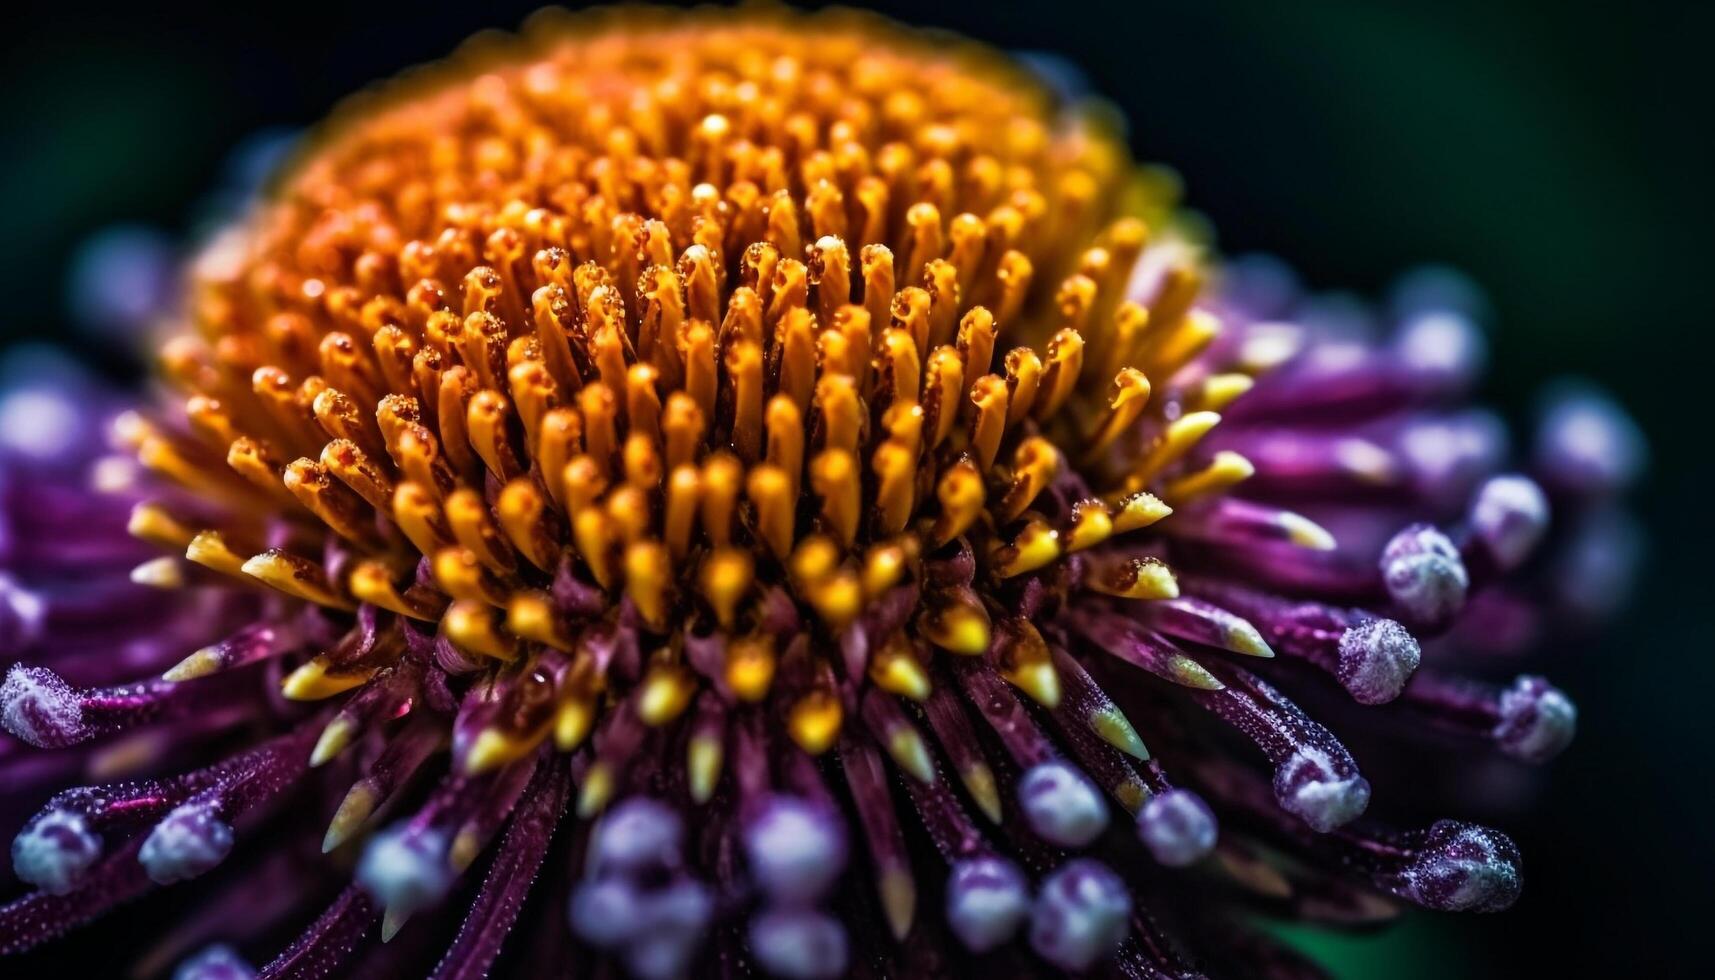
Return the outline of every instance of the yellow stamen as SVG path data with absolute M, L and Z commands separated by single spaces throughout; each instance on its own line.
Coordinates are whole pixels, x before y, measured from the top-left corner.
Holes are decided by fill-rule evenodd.
M 843 712 L 838 697 L 830 692 L 818 689 L 803 696 L 790 709 L 787 720 L 788 733 L 799 746 L 812 755 L 820 755 L 832 746 L 842 726 Z
M 1085 579 L 1086 586 L 1094 591 L 1125 598 L 1152 599 L 1176 598 L 1179 594 L 1177 581 L 1171 569 L 1159 560 L 1151 557 L 1093 563 Z

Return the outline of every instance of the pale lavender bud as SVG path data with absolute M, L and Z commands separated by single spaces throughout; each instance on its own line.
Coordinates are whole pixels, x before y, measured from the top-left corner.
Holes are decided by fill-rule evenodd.
M 1540 676 L 1525 675 L 1518 678 L 1501 696 L 1499 702 L 1500 721 L 1494 727 L 1493 734 L 1500 748 L 1510 755 L 1527 762 L 1542 763 L 1556 756 L 1570 744 L 1576 730 L 1577 708 L 1567 696 Z
M 397 825 L 375 835 L 366 847 L 356 872 L 357 881 L 385 908 L 399 914 L 406 914 L 436 904 L 446 893 L 455 878 L 447 859 L 448 843 L 445 833 L 434 830 L 420 830 Z
M 612 877 L 581 882 L 574 891 L 570 907 L 570 920 L 573 930 L 583 939 L 598 947 L 613 948 L 629 942 L 642 928 L 640 910 L 642 897 L 636 885 L 623 877 Z
M 1027 822 L 1036 834 L 1051 843 L 1066 847 L 1081 847 L 1093 841 L 1106 827 L 1108 818 L 1106 805 L 1099 792 L 1086 776 L 1063 761 L 1051 760 L 1032 767 L 1019 781 L 1017 792 Z
M 603 819 L 593 842 L 594 858 L 598 869 L 631 872 L 651 866 L 672 866 L 678 863 L 682 826 L 676 813 L 660 802 L 646 797 L 632 797 L 615 806 Z
M 1480 489 L 1472 506 L 1470 520 L 1472 529 L 1502 570 L 1511 570 L 1524 562 L 1547 530 L 1550 514 L 1546 497 L 1535 482 L 1524 476 L 1505 475 L 1490 479 Z
M 1483 410 L 1467 410 L 1451 415 L 1416 418 L 1403 426 L 1398 438 L 1399 453 L 1409 466 L 1413 483 L 1427 498 L 1452 504 L 1461 503 L 1480 480 L 1502 465 L 1507 457 L 1510 442 L 1505 424 L 1496 416 Z
M 1517 847 L 1507 836 L 1483 826 L 1442 819 L 1430 827 L 1425 844 L 1400 871 L 1383 879 L 1400 894 L 1428 908 L 1446 911 L 1496 912 L 1510 907 L 1516 900 L 1522 888 Z
M 806 902 L 821 896 L 844 869 L 846 844 L 841 822 L 822 808 L 796 796 L 775 795 L 766 801 L 744 830 L 744 847 L 753 879 L 768 896 L 779 902 Z
M 173 980 L 252 980 L 256 975 L 255 970 L 232 948 L 223 944 L 213 944 L 184 960 L 174 971 Z
M 0 369 L 0 457 L 9 456 L 33 465 L 57 466 L 74 465 L 98 439 L 98 420 L 81 400 L 92 390 L 89 373 L 55 348 L 32 345 L 9 350 Z
M 749 945 L 758 962 L 770 973 L 786 980 L 831 980 L 846 973 L 849 955 L 847 934 L 840 923 L 828 915 L 810 909 L 791 908 L 766 910 L 752 918 L 749 930 Z
M 1131 906 L 1130 897 L 1119 877 L 1105 865 L 1090 859 L 1075 859 L 1056 870 L 1043 883 L 1032 910 L 1029 937 L 1032 948 L 1047 961 L 1062 969 L 1080 972 L 1114 951 L 1127 935 Z
M 1394 341 L 1395 355 L 1408 367 L 1454 384 L 1461 384 L 1479 375 L 1486 365 L 1488 354 L 1486 339 L 1479 328 L 1465 315 L 1448 309 L 1424 309 L 1416 312 L 1404 321 Z
M 1009 940 L 1014 934 L 1029 908 L 1028 883 L 1016 865 L 1002 857 L 987 855 L 961 860 L 954 864 L 947 883 L 946 912 L 948 923 L 964 945 L 973 952 L 986 952 Z
M 1469 584 L 1469 578 L 1456 546 L 1440 531 L 1428 524 L 1416 524 L 1399 531 L 1383 550 L 1380 566 L 1385 587 L 1394 602 L 1416 623 L 1439 624 L 1449 621 L 1463 607 Z
M 45 615 L 44 604 L 40 596 L 20 584 L 10 575 L 0 573 L 0 656 L 11 656 L 28 649 L 40 639 Z
M 1139 836 L 1158 862 L 1171 867 L 1183 867 L 1194 863 L 1208 854 L 1214 847 L 1217 837 L 1217 823 L 1207 804 L 1196 794 L 1183 788 L 1174 788 L 1152 796 L 1140 810 L 1136 822 Z
M 627 948 L 625 959 L 629 970 L 642 980 L 665 980 L 686 975 L 714 913 L 713 900 L 707 887 L 692 879 L 682 877 L 655 891 L 645 894 L 635 910 L 640 927 L 636 938 Z
M 1371 705 L 1387 703 L 1397 698 L 1421 661 L 1421 651 L 1418 642 L 1403 626 L 1391 619 L 1372 619 L 1348 628 L 1340 637 L 1336 675 L 1343 687 L 1360 703 Z
M 1596 496 L 1620 491 L 1633 482 L 1646 464 L 1648 452 L 1644 436 L 1634 421 L 1605 393 L 1589 383 L 1568 382 L 1550 395 L 1542 412 L 1537 433 L 1535 459 L 1543 479 L 1552 486 L 1574 493 Z

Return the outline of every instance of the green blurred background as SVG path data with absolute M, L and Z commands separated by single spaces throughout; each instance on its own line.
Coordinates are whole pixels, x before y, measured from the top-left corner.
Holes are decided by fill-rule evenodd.
M 1711 626 L 1709 412 L 1698 373 L 1709 365 L 1707 301 L 1715 162 L 1707 74 L 1715 5 L 1467 2 L 1053 3 L 878 3 L 902 19 L 954 28 L 1011 49 L 1048 51 L 1073 60 L 1126 112 L 1139 156 L 1169 163 L 1185 175 L 1189 201 L 1210 217 L 1227 252 L 1268 251 L 1289 259 L 1314 287 L 1376 292 L 1398 271 L 1426 260 L 1458 265 L 1488 287 L 1497 314 L 1487 398 L 1520 420 L 1538 383 L 1566 371 L 1601 379 L 1636 413 L 1655 446 L 1655 467 L 1639 502 L 1655 538 L 1635 609 L 1600 645 L 1545 666 L 1582 706 L 1580 739 L 1555 767 L 1536 815 L 1508 823 L 1527 855 L 1527 891 L 1511 914 L 1478 920 L 1419 915 L 1385 935 L 1331 938 L 1292 933 L 1349 978 L 1706 974 L 1713 938 L 1705 920 L 1715 847 L 1706 826 L 1710 748 Z M 181 232 L 195 222 L 232 146 L 261 128 L 305 126 L 362 83 L 442 54 L 479 27 L 513 27 L 536 3 L 307 3 L 162 5 L 66 2 L 10 9 L 0 39 L 0 339 L 55 339 L 119 375 L 133 366 L 109 344 L 71 331 L 62 283 L 73 249 L 92 232 L 119 221 Z

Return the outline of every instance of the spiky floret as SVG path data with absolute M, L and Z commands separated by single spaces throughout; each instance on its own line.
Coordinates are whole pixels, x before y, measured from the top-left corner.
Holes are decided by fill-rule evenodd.
M 399 616 L 370 642 L 311 660 L 285 681 L 289 698 L 326 697 L 362 684 L 401 656 L 408 622 L 445 637 L 440 667 L 501 682 L 454 747 L 467 773 L 519 759 L 552 733 L 563 751 L 625 711 L 650 728 L 673 723 L 700 695 L 775 708 L 795 742 L 816 755 L 831 747 L 862 688 L 919 701 L 927 695 L 929 649 L 983 655 L 1002 606 L 971 583 L 999 587 L 1166 516 L 1170 506 L 1148 491 L 1179 480 L 1177 499 L 1208 494 L 1220 476 L 1177 465 L 1219 416 L 1206 410 L 1173 420 L 1149 380 L 1170 378 L 1213 338 L 1217 323 L 1193 304 L 1201 271 L 1186 251 L 1147 297 L 1126 292 L 1148 234 L 1123 149 L 1091 117 L 1057 109 L 1033 83 L 974 47 L 941 45 L 860 19 L 620 19 L 535 53 L 431 74 L 355 107 L 307 152 L 270 202 L 198 269 L 192 333 L 166 345 L 164 370 L 185 397 L 187 428 L 138 427 L 144 463 L 229 506 L 224 520 L 186 521 L 188 560 L 341 612 L 363 605 Z M 1175 588 L 1165 565 L 1091 553 L 1088 591 L 1156 598 Z M 602 619 L 639 628 L 641 663 L 615 664 L 583 635 Z M 929 584 L 921 563 L 963 547 L 975 562 L 968 574 Z M 838 640 L 876 608 L 898 620 L 860 630 L 876 649 L 837 657 Z M 1041 656 L 1011 673 L 1046 696 L 1054 673 Z
M 483 693 L 461 711 L 453 748 L 461 771 L 475 775 L 522 758 L 551 735 L 563 752 L 609 727 L 670 727 L 700 699 L 760 705 L 804 751 L 821 755 L 859 713 L 886 718 L 929 695 L 935 652 L 979 658 L 995 647 L 995 619 L 1031 641 L 997 654 L 1001 675 L 1052 708 L 1060 686 L 1045 646 L 1007 606 L 1004 592 L 1051 580 L 1069 553 L 1094 549 L 1058 589 L 1150 599 L 1176 594 L 1167 566 L 1099 548 L 1170 513 L 1155 489 L 1178 501 L 1216 492 L 1223 475 L 1180 463 L 1219 416 L 1150 393 L 1202 352 L 1219 325 L 1193 303 L 1202 273 L 1191 250 L 1178 251 L 1149 295 L 1127 293 L 1133 266 L 1150 239 L 1123 150 L 1091 117 L 1056 108 L 1033 83 L 974 47 L 945 46 L 857 19 L 806 21 L 753 17 L 599 28 L 528 58 L 406 83 L 335 123 L 255 218 L 201 265 L 195 287 L 195 332 L 168 344 L 163 365 L 185 398 L 187 432 L 151 427 L 136 434 L 145 463 L 229 505 L 232 518 L 196 528 L 187 559 L 340 612 L 364 605 L 399 618 L 294 670 L 283 687 L 292 699 L 329 697 L 363 684 L 405 655 L 404 631 L 431 629 L 445 641 L 438 668 L 475 677 Z M 639 647 L 620 663 L 596 635 L 619 623 Z M 268 549 L 242 518 L 261 516 L 286 540 Z M 324 744 L 361 723 L 341 715 Z M 176 675 L 213 665 L 199 652 Z M 957 566 L 933 580 L 923 562 Z
M 1404 436 L 1398 451 L 1326 423 L 1379 419 L 1456 391 L 1466 368 L 1458 318 L 1406 333 L 1386 363 L 1336 358 L 1257 379 L 1296 354 L 1306 335 L 1240 316 L 1230 332 L 1199 292 L 1210 271 L 1099 113 L 1067 105 L 985 49 L 855 16 L 747 12 L 603 15 L 475 51 L 353 101 L 312 141 L 248 218 L 217 241 L 193 269 L 185 330 L 160 348 L 171 407 L 126 416 L 117 429 L 146 471 L 129 531 L 170 553 L 135 567 L 134 583 L 217 596 L 218 622 L 243 626 L 136 684 L 79 686 L 44 666 L 14 667 L 0 696 L 8 731 L 40 746 L 70 747 L 145 723 L 200 734 L 248 717 L 282 732 L 242 754 L 186 774 L 60 793 L 13 844 L 16 869 L 43 891 L 0 911 L 0 949 L 35 943 L 148 886 L 203 874 L 311 770 L 341 780 L 321 850 L 364 841 L 355 881 L 266 974 L 336 970 L 377 918 L 383 940 L 441 904 L 480 859 L 487 869 L 440 971 L 475 976 L 491 968 L 555 837 L 589 854 L 565 901 L 575 935 L 646 977 L 684 973 L 704 941 L 781 977 L 837 974 L 858 951 L 888 972 L 937 973 L 952 942 L 1079 970 L 1116 951 L 1136 973 L 1188 968 L 1143 908 L 1160 886 L 1128 870 L 1151 858 L 1301 903 L 1348 884 L 1295 887 L 1242 841 L 1315 851 L 1383 893 L 1435 907 L 1496 909 L 1517 892 L 1516 853 L 1499 833 L 1449 821 L 1412 835 L 1360 829 L 1371 788 L 1342 744 L 1254 671 L 1276 655 L 1329 674 L 1364 705 L 1398 699 L 1525 759 L 1548 757 L 1571 736 L 1571 703 L 1536 677 L 1503 692 L 1439 677 L 1409 687 L 1424 635 L 1453 625 L 1470 593 L 1523 562 L 1546 522 L 1546 497 L 1524 476 L 1492 484 L 1452 537 L 1428 523 L 1353 549 L 1282 502 L 1346 503 L 1358 488 L 1419 505 L 1431 496 Z M 1274 769 L 1270 782 L 1200 736 L 1209 718 L 1249 738 Z M 838 890 L 853 848 L 867 855 L 873 891 Z M 918 914 L 922 875 L 945 894 L 945 916 Z M 1143 736 L 1185 765 L 1176 787 Z M 1228 842 L 1216 825 L 1231 813 L 1247 835 Z

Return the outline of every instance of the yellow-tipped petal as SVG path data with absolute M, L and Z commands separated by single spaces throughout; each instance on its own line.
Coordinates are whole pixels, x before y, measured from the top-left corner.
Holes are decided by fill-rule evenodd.
M 793 577 L 801 587 L 812 585 L 825 581 L 836 571 L 841 559 L 841 551 L 833 540 L 823 535 L 812 535 L 799 542 L 790 559 L 789 566 Z
M 232 550 L 218 532 L 204 531 L 194 536 L 186 547 L 185 559 L 231 576 L 240 577 L 244 575 L 245 559 Z
M 658 631 L 664 628 L 671 598 L 672 568 L 666 547 L 655 541 L 639 541 L 628 546 L 624 555 L 624 566 L 627 594 L 646 624 Z
M 1117 706 L 1109 706 L 1092 711 L 1087 720 L 1092 730 L 1107 743 L 1141 761 L 1147 761 L 1150 757 L 1148 750 L 1133 726 Z
M 701 568 L 701 589 L 722 625 L 729 628 L 734 621 L 737 605 L 751 585 L 754 572 L 752 559 L 744 552 L 731 548 L 720 548 L 709 554 Z
M 697 735 L 690 738 L 687 750 L 687 760 L 690 791 L 693 801 L 705 804 L 712 796 L 718 783 L 724 760 L 724 751 L 720 738 L 707 735 Z
M 1134 368 L 1127 367 L 1121 369 L 1114 379 L 1107 409 L 1096 428 L 1092 431 L 1083 448 L 1082 455 L 1085 460 L 1094 460 L 1138 419 L 1150 397 L 1152 385 L 1144 374 Z
M 168 478 L 196 493 L 212 497 L 218 497 L 229 491 L 230 482 L 219 479 L 217 475 L 188 459 L 166 439 L 155 434 L 144 438 L 137 450 L 138 461 L 145 467 Z
M 179 561 L 171 557 L 164 556 L 141 563 L 131 570 L 129 577 L 134 584 L 166 590 L 171 590 L 183 587 L 185 583 L 184 570 Z
M 1250 390 L 1254 385 L 1254 379 L 1243 373 L 1224 373 L 1209 376 L 1204 382 L 1195 399 L 1194 409 L 1218 412 L 1223 410 L 1235 400 Z
M 518 654 L 518 645 L 515 638 L 501 632 L 498 628 L 497 617 L 491 607 L 477 600 L 460 599 L 450 605 L 442 618 L 442 628 L 447 638 L 463 650 L 507 662 L 514 660 Z
M 1224 631 L 1224 648 L 1235 653 L 1263 658 L 1271 658 L 1276 655 L 1259 631 L 1250 622 L 1243 620 L 1238 620 L 1229 624 Z
M 1152 600 L 1176 598 L 1179 594 L 1177 580 L 1169 567 L 1157 559 L 1145 557 L 1127 560 L 1092 569 L 1085 579 L 1085 586 L 1094 591 L 1118 597 Z
M 909 726 L 901 726 L 887 740 L 886 746 L 889 754 L 900 767 L 919 781 L 931 786 L 935 781 L 934 765 L 926 744 L 920 734 Z
M 1225 685 L 1198 662 L 1190 657 L 1182 654 L 1174 654 L 1168 658 L 1168 668 L 1171 674 L 1171 679 L 1184 686 L 1206 690 L 1223 690 Z
M 977 806 L 991 823 L 999 824 L 1002 818 L 1001 802 L 995 778 L 991 769 L 985 763 L 975 762 L 961 770 L 961 780 Z
M 1332 534 L 1316 522 L 1292 512 L 1282 512 L 1278 518 L 1281 527 L 1287 532 L 1288 538 L 1295 545 L 1312 550 L 1327 551 L 1336 548 L 1336 540 Z
M 543 644 L 564 651 L 573 650 L 572 640 L 561 626 L 550 595 L 540 592 L 519 592 L 510 598 L 507 608 L 507 628 L 511 633 L 530 641 Z
M 318 767 L 335 758 L 347 748 L 361 728 L 357 722 L 344 714 L 336 716 L 322 731 L 312 751 L 309 763 L 311 767 Z
M 864 596 L 859 574 L 849 569 L 842 569 L 816 585 L 807 588 L 808 600 L 819 616 L 836 633 L 851 623 L 863 609 Z
M 931 533 L 931 543 L 938 548 L 965 532 L 982 512 L 986 496 L 981 472 L 975 464 L 966 460 L 954 464 L 946 469 L 937 482 L 936 491 L 941 510 L 934 523 Z
M 1157 377 L 1169 377 L 1191 361 L 1211 343 L 1221 330 L 1221 321 L 1216 317 L 1203 309 L 1194 309 L 1182 318 L 1170 334 L 1162 338 L 1148 357 L 1145 366 L 1147 373 Z
M 133 536 L 162 548 L 177 551 L 185 549 L 193 538 L 195 532 L 181 523 L 161 506 L 151 502 L 144 502 L 135 506 L 128 520 L 127 531 Z
M 1239 367 L 1248 374 L 1255 375 L 1274 369 L 1294 357 L 1303 347 L 1305 340 L 1303 332 L 1299 327 L 1282 324 L 1258 324 L 1247 328 L 1246 335 L 1237 352 Z
M 1050 483 L 1062 465 L 1062 457 L 1057 446 L 1046 439 L 1034 436 L 1025 439 L 1015 450 L 1010 483 L 1000 501 L 991 508 L 996 520 L 1003 524 L 1011 521 L 1023 514 Z
M 1111 788 L 1112 794 L 1129 813 L 1135 817 L 1149 797 L 1149 792 L 1146 786 L 1134 776 L 1127 776 L 1117 785 Z
M 1173 480 L 1163 490 L 1163 496 L 1181 505 L 1221 493 L 1251 477 L 1255 472 L 1254 465 L 1245 457 L 1232 451 L 1219 451 L 1205 468 Z
M 553 726 L 556 748 L 563 752 L 568 752 L 576 748 L 588 736 L 595 718 L 595 704 L 591 701 L 579 698 L 573 698 L 560 704 L 555 714 Z
M 906 548 L 897 544 L 885 544 L 871 547 L 865 555 L 862 576 L 863 593 L 873 599 L 896 585 L 903 576 L 908 558 Z
M 489 727 L 479 732 L 462 759 L 462 768 L 467 775 L 475 775 L 495 770 L 523 758 L 537 746 L 547 734 L 547 727 L 536 732 L 526 733 L 521 737 Z
M 1354 477 L 1364 482 L 1376 485 L 1386 485 L 1394 481 L 1398 474 L 1398 467 L 1392 453 L 1371 440 L 1353 437 L 1340 440 L 1335 447 L 1335 458 L 1339 465 Z
M 1033 658 L 1003 671 L 1004 678 L 1032 699 L 1046 708 L 1053 709 L 1059 705 L 1062 693 L 1060 678 L 1051 661 L 1045 658 Z
M 837 697 L 830 692 L 817 690 L 800 698 L 791 708 L 788 718 L 788 730 L 795 743 L 812 755 L 820 755 L 832 746 L 840 731 L 843 720 L 843 710 Z
M 1114 532 L 1113 514 L 1109 507 L 1100 500 L 1084 500 L 1073 505 L 1071 526 L 1061 535 L 1061 543 L 1067 553 L 1083 550 L 1107 540 Z
M 329 673 L 327 663 L 320 656 L 307 662 L 295 670 L 282 681 L 282 694 L 290 700 L 307 701 L 321 700 L 362 685 L 374 675 L 374 669 L 365 669 L 349 672 Z
M 914 879 L 908 869 L 895 867 L 883 872 L 878 881 L 878 889 L 891 932 L 896 940 L 903 941 L 910 930 L 914 916 L 916 897 Z
M 176 664 L 162 675 L 163 679 L 170 682 L 180 682 L 205 677 L 217 672 L 221 669 L 221 661 L 217 651 L 212 647 L 205 647 L 196 651 Z
M 929 696 L 932 686 L 928 673 L 920 662 L 907 651 L 889 648 L 873 656 L 867 675 L 879 687 L 889 692 L 921 702 Z
M 1020 531 L 1011 544 L 997 547 L 991 555 L 995 573 L 1002 578 L 1011 577 L 1044 567 L 1059 557 L 1062 551 L 1059 532 L 1043 522 L 1032 520 Z
M 726 680 L 735 697 L 743 701 L 756 702 L 766 696 L 774 675 L 776 662 L 771 638 L 763 636 L 737 638 L 729 642 L 727 653 Z
M 462 828 L 455 836 L 448 850 L 448 863 L 455 873 L 461 873 L 467 869 L 481 853 L 484 842 L 477 834 L 466 828 Z
M 580 787 L 577 809 L 577 813 L 580 818 L 587 819 L 602 811 L 610 800 L 615 789 L 613 773 L 604 762 L 596 761 L 587 771 Z
M 1172 508 L 1150 493 L 1140 491 L 1125 495 L 1115 502 L 1115 512 L 1113 516 L 1113 533 L 1124 533 L 1154 524 L 1172 513 Z
M 350 838 L 373 813 L 380 800 L 379 795 L 367 780 L 359 780 L 350 789 L 340 804 L 325 833 L 322 848 L 324 853 L 332 851 Z
M 696 689 L 695 684 L 689 672 L 676 664 L 660 664 L 650 669 L 641 684 L 636 704 L 638 715 L 647 726 L 658 727 L 674 720 L 684 711 Z
M 1142 490 L 1152 482 L 1164 469 L 1180 459 L 1219 423 L 1221 417 L 1217 413 L 1204 411 L 1187 413 L 1170 423 L 1147 455 L 1127 477 L 1128 489 Z
M 919 628 L 923 636 L 934 645 L 958 654 L 976 656 L 987 651 L 991 637 L 991 625 L 987 614 L 980 606 L 955 600 L 933 603 L 919 618 Z
M 381 941 L 388 944 L 410 918 L 411 913 L 388 908 L 384 912 L 380 932 Z
M 394 575 L 382 562 L 370 560 L 355 563 L 347 580 L 347 587 L 357 600 L 412 618 L 428 622 L 436 621 L 443 611 L 441 603 L 414 601 L 400 592 L 393 583 Z
M 240 567 L 243 573 L 288 595 L 320 605 L 338 609 L 349 610 L 356 608 L 352 603 L 334 591 L 321 568 L 313 562 L 276 550 L 270 550 L 249 559 Z

